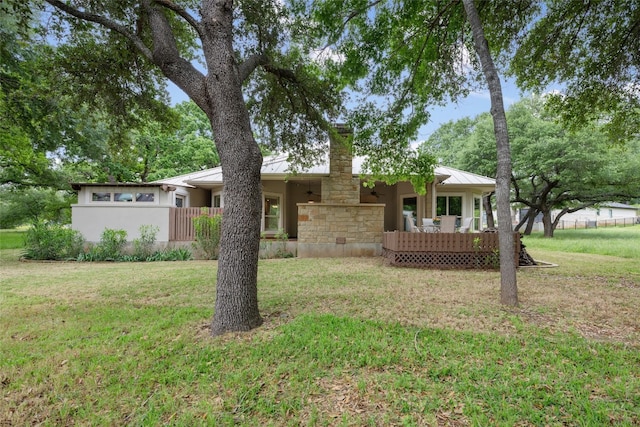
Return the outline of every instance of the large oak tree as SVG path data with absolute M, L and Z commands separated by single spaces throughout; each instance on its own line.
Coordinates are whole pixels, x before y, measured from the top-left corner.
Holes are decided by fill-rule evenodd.
M 48 5 L 44 12 L 48 26 L 58 37 L 56 53 L 65 79 L 76 83 L 78 93 L 88 99 L 92 97 L 106 109 L 120 114 L 133 104 L 153 108 L 167 99 L 162 97 L 165 79 L 169 79 L 185 92 L 208 117 L 225 178 L 225 206 L 217 280 L 217 294 L 212 328 L 213 334 L 252 329 L 262 323 L 257 301 L 257 272 L 262 198 L 260 176 L 262 156 L 254 135 L 275 148 L 288 148 L 301 157 L 308 158 L 321 152 L 334 108 L 339 102 L 338 92 L 330 80 L 322 79 L 319 64 L 312 61 L 304 47 L 305 35 L 302 25 L 279 0 L 249 0 L 239 1 L 223 0 L 183 1 L 161 0 L 120 1 L 116 0 L 94 2 L 45 0 Z

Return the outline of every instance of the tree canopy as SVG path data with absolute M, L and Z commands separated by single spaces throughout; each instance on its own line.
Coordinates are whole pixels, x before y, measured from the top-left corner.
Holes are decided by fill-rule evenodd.
M 596 124 L 591 124 L 579 130 L 568 130 L 562 126 L 544 105 L 545 98 L 539 97 L 529 97 L 511 106 L 507 112 L 511 139 L 513 168 L 511 201 L 527 208 L 529 215 L 523 218 L 518 228 L 526 224 L 528 233 L 536 216 L 542 213 L 546 236 L 550 236 L 563 215 L 601 202 L 630 200 L 640 194 L 640 155 L 638 138 L 630 141 L 623 147 L 610 145 L 604 129 Z M 434 133 L 422 149 L 431 150 L 437 155 L 441 152 L 453 160 L 453 165 L 475 172 L 491 176 L 495 173 L 496 163 L 491 120 L 485 113 L 473 119 L 466 118 L 459 122 L 450 122 Z M 447 138 L 453 138 L 452 146 L 458 147 L 453 153 L 446 143 Z M 464 128 L 467 132 L 453 136 L 451 130 Z M 555 217 L 551 216 L 554 209 L 558 211 Z

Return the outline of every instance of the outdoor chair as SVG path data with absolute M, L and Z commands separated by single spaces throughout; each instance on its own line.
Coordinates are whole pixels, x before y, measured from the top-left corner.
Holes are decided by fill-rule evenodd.
M 464 219 L 459 229 L 459 232 L 462 233 L 467 233 L 471 231 L 471 227 L 473 220 L 472 216 Z
M 455 231 L 456 225 L 456 221 L 457 217 L 455 216 L 441 216 L 440 227 L 440 232 L 445 233 L 454 233 Z
M 416 219 L 410 216 L 406 216 L 408 228 L 409 228 L 411 232 L 419 232 L 421 231 L 419 227 L 416 226 Z
M 438 231 L 438 227 L 434 224 L 434 220 L 431 218 L 423 218 L 422 221 L 422 230 L 425 232 L 436 232 Z

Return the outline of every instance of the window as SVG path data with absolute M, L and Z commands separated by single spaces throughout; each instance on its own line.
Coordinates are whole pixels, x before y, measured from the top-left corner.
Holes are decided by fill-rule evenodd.
M 96 192 L 92 193 L 92 201 L 96 202 L 110 202 L 111 200 L 111 193 L 107 192 Z
M 109 202 L 122 203 L 120 202 L 129 203 L 156 203 L 156 191 L 145 191 L 143 190 L 139 192 L 124 192 L 119 188 L 120 192 L 102 191 L 93 191 L 91 194 L 91 202 Z
M 154 202 L 154 193 L 136 193 L 136 202 Z
M 180 196 L 176 196 L 175 201 L 175 205 L 180 208 L 184 207 L 184 197 Z
M 462 196 L 438 196 L 436 202 L 436 215 L 438 216 L 447 215 L 462 216 Z
M 133 200 L 133 194 L 131 193 L 114 193 L 114 201 L 119 202 L 132 202 Z
M 217 208 L 221 208 L 222 206 L 222 195 L 220 194 L 216 194 L 214 195 L 213 196 L 212 203 L 212 207 Z
M 277 232 L 281 227 L 281 209 L 280 196 L 265 196 L 264 201 L 264 232 Z

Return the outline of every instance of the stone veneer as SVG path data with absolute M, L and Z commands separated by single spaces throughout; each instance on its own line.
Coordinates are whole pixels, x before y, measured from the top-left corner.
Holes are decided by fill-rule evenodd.
M 360 204 L 360 179 L 352 176 L 352 157 L 349 149 L 339 142 L 331 140 L 330 145 L 330 176 L 322 179 L 322 203 L 298 203 L 298 240 L 297 253 L 298 257 L 376 256 L 381 254 L 384 228 L 384 204 Z
M 381 254 L 384 228 L 384 204 L 349 204 L 299 203 L 298 208 L 298 239 L 297 256 L 302 257 L 330 257 L 353 256 L 376 256 Z

